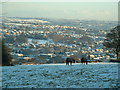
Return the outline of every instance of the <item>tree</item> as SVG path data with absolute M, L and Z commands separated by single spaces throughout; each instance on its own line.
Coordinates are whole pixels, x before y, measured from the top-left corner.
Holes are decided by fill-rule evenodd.
M 2 66 L 10 66 L 11 64 L 11 57 L 9 51 L 9 50 L 5 45 L 3 41 L 2 46 Z
M 118 59 L 120 51 L 120 25 L 116 26 L 115 28 L 111 29 L 109 33 L 106 35 L 106 39 L 105 39 L 103 44 L 105 47 L 113 49 L 114 53 L 117 55 L 117 59 Z

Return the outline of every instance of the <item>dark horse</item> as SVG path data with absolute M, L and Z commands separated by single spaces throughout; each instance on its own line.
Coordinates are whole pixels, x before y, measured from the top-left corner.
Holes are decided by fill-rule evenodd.
M 72 58 L 70 57 L 66 59 L 66 65 L 69 65 L 69 62 L 71 66 L 73 62 L 74 62 L 76 61 Z
M 81 58 L 81 63 L 84 64 L 88 64 L 88 62 L 86 58 L 84 57 Z

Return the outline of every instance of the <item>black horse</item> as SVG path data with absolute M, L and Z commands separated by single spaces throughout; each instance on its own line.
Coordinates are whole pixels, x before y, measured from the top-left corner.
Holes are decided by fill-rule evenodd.
M 84 57 L 81 58 L 81 63 L 84 64 L 88 64 L 88 62 L 86 58 Z
M 72 58 L 70 57 L 66 59 L 66 65 L 69 65 L 69 62 L 71 66 L 73 62 L 74 64 L 75 62 L 76 61 Z

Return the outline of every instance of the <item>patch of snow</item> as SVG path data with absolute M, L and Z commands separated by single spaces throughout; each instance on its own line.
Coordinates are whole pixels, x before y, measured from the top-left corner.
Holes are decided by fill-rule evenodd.
M 26 65 L 8 66 L 2 67 L 2 81 L 0 78 L 0 85 L 2 82 L 2 88 L 40 88 L 115 88 L 119 86 L 117 86 L 118 80 L 118 63 L 89 63 L 88 65 L 84 65 L 79 63 L 76 63 L 71 66 L 66 66 L 65 63 L 63 64 L 52 64 L 34 65 Z

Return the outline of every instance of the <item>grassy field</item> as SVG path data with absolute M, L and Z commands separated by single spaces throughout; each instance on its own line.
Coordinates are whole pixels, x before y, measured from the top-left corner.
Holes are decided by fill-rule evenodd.
M 66 66 L 64 62 L 64 64 L 52 64 L 34 65 L 25 65 L 11 66 L 7 66 L 1 67 L 2 69 L 2 88 L 116 88 L 119 86 L 118 77 L 118 63 L 106 63 L 100 62 L 102 63 L 89 63 L 88 65 L 78 64 L 79 63 L 74 64 L 71 66 Z

